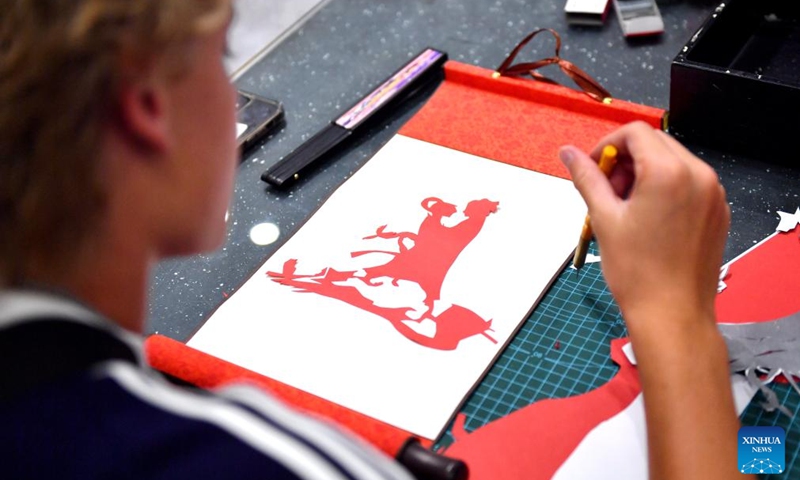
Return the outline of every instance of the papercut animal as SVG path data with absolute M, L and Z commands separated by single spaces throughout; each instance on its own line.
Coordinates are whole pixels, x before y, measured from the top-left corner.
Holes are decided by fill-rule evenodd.
M 489 216 L 497 211 L 499 202 L 483 199 L 470 201 L 463 210 L 464 219 L 451 227 L 442 222 L 458 212 L 456 206 L 435 197 L 428 197 L 420 203 L 427 214 L 416 232 L 388 232 L 386 224 L 377 228 L 375 233 L 363 239 L 395 239 L 397 250 L 364 250 L 351 252 L 351 259 L 376 254 L 382 258 L 389 254 L 390 260 L 357 270 L 337 270 L 329 267 L 313 274 L 301 274 L 297 272 L 298 259 L 286 260 L 281 272 L 266 272 L 274 282 L 292 287 L 299 292 L 314 293 L 343 301 L 353 306 L 379 316 L 388 321 L 400 333 L 410 340 L 426 347 L 441 350 L 455 350 L 461 340 L 480 334 L 496 344 L 490 333 L 492 320 L 486 320 L 469 309 L 459 305 L 446 306 L 441 312 L 436 312 L 435 303 L 440 300 L 442 285 L 451 267 L 462 252 L 479 234 Z M 411 305 L 394 308 L 379 305 L 365 294 L 372 287 L 386 286 L 387 282 L 394 287 L 400 287 L 402 281 L 415 283 L 424 293 L 424 310 L 412 316 L 413 309 Z M 421 326 L 425 321 L 434 323 L 435 331 L 431 334 L 422 333 Z

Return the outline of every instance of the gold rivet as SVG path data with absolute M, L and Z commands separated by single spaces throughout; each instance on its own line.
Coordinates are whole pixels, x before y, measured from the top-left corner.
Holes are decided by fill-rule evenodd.
M 293 175 L 293 177 L 295 180 L 299 179 L 299 174 L 297 173 Z
M 607 105 L 610 105 L 612 103 L 613 99 L 611 97 L 607 97 L 603 99 L 603 103 Z
M 500 77 L 501 77 L 501 73 L 496 71 L 492 73 L 492 78 L 496 79 Z

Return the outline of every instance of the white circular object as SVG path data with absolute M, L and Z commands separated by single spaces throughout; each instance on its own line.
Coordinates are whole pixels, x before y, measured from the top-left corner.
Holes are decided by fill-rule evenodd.
M 260 246 L 268 245 L 274 243 L 279 238 L 280 230 L 276 224 L 267 222 L 253 226 L 250 231 L 250 238 L 253 243 Z

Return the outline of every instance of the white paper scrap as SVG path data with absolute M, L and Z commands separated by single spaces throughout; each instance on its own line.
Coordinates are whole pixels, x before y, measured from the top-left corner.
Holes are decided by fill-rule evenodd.
M 632 365 L 637 365 L 635 355 L 633 350 L 632 343 L 629 342 L 623 346 L 622 349 L 623 352 L 629 361 Z
M 237 140 L 248 128 L 247 124 L 237 122 L 236 125 L 236 134 Z
M 717 293 L 722 293 L 727 287 L 725 280 L 728 276 L 729 264 L 727 264 L 721 267 L 719 276 L 718 280 Z
M 778 226 L 775 230 L 782 232 L 788 232 L 796 228 L 799 223 L 800 225 L 800 208 L 799 206 L 794 214 L 779 211 L 777 212 L 780 217 L 780 221 Z

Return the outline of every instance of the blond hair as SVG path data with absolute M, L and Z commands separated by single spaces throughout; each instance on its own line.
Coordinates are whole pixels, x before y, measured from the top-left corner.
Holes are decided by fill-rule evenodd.
M 105 199 L 104 187 L 99 177 L 98 153 L 102 123 L 113 114 L 113 98 L 120 84 L 123 63 L 151 60 L 195 38 L 221 28 L 230 16 L 231 0 L 4 0 L 0 15 L 0 285 L 24 282 L 26 265 L 35 262 L 67 268 L 69 260 L 101 218 Z

